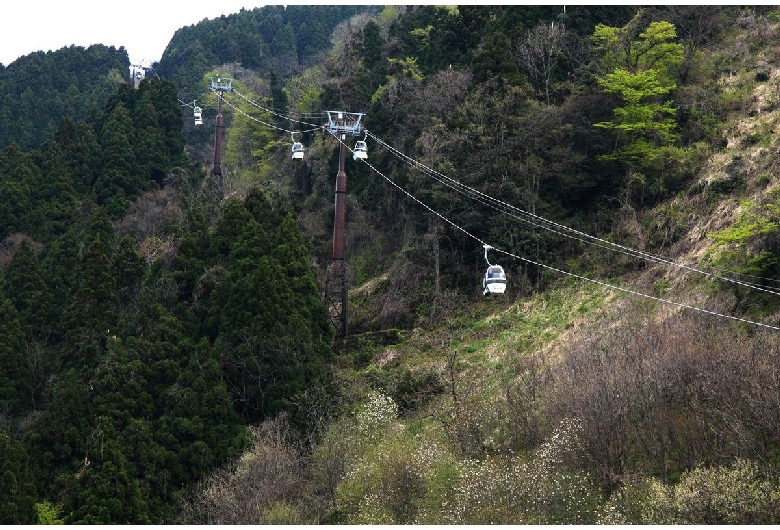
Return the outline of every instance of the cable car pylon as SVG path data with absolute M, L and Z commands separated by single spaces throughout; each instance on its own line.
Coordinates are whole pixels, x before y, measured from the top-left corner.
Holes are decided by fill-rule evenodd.
M 339 160 L 339 166 L 335 186 L 335 204 L 332 259 L 326 273 L 324 300 L 327 306 L 331 320 L 341 338 L 345 338 L 348 333 L 348 294 L 346 268 L 344 252 L 345 244 L 346 192 L 347 176 L 345 170 L 346 146 L 344 142 L 347 135 L 354 136 L 359 136 L 363 130 L 360 122 L 364 114 L 339 111 L 326 111 L 328 118 L 327 130 L 338 138 L 340 143 Z
M 214 165 L 211 175 L 219 179 L 220 185 L 222 181 L 222 173 L 221 164 L 224 121 L 222 114 L 222 93 L 225 91 L 229 92 L 232 91 L 232 79 L 225 79 L 218 77 L 217 79 L 211 78 L 211 90 L 218 93 L 218 111 L 215 128 L 215 142 Z

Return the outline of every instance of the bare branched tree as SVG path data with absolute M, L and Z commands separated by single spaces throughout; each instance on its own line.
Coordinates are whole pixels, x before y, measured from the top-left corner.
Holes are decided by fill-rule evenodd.
M 301 451 L 295 442 L 286 417 L 282 416 L 250 429 L 253 444 L 240 458 L 231 465 L 217 470 L 203 482 L 191 498 L 184 502 L 176 521 L 185 524 L 301 524 L 308 520 L 301 506 L 311 506 L 306 496 L 306 482 Z
M 516 44 L 513 51 L 513 56 L 518 63 L 520 69 L 528 75 L 529 80 L 536 89 L 544 92 L 547 104 L 550 105 L 550 81 L 559 59 L 564 54 L 566 34 L 565 26 L 553 22 L 549 24 L 541 23 L 534 28 L 526 35 L 525 40 Z

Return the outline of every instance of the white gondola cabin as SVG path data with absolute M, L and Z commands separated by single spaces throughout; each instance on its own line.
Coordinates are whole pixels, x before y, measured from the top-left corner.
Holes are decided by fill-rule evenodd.
M 485 255 L 485 261 L 487 262 L 488 266 L 484 276 L 482 284 L 484 297 L 490 294 L 504 294 L 507 286 L 507 278 L 503 268 L 499 265 L 494 265 L 489 262 L 487 255 L 487 251 L 493 247 L 486 244 L 484 245 Z
M 365 141 L 357 141 L 353 151 L 353 160 L 362 159 L 368 159 L 367 150 L 367 145 Z
M 195 125 L 201 125 L 203 124 L 202 115 L 202 110 L 200 107 L 196 106 L 194 108 L 194 121 Z
M 488 268 L 483 279 L 483 295 L 487 296 L 489 294 L 504 294 L 507 286 L 507 279 L 504 271 L 502 267 L 498 265 L 490 265 Z
M 304 157 L 304 148 L 302 143 L 298 142 L 294 142 L 292 148 L 292 159 L 303 159 Z

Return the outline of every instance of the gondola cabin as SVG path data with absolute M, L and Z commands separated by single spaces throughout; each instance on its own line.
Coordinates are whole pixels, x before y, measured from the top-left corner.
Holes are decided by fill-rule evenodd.
M 200 107 L 196 106 L 194 108 L 194 119 L 195 125 L 201 125 L 203 124 L 202 115 L 202 110 Z
M 483 279 L 483 295 L 486 296 L 489 294 L 504 294 L 506 289 L 507 279 L 504 271 L 502 267 L 498 265 L 490 265 L 487 270 Z
M 362 159 L 368 159 L 367 150 L 367 145 L 365 141 L 357 141 L 353 151 L 353 160 Z
M 304 155 L 304 149 L 302 143 L 298 142 L 294 142 L 292 148 L 292 159 L 303 159 Z

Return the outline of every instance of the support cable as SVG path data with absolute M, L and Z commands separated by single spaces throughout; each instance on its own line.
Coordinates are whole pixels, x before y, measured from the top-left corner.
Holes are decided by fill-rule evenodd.
M 631 257 L 644 259 L 673 266 L 703 275 L 711 279 L 724 281 L 776 295 L 780 294 L 777 288 L 764 286 L 719 275 L 676 262 L 668 258 L 641 251 L 596 237 L 523 210 L 472 188 L 436 171 L 404 154 L 388 144 L 370 132 L 368 136 L 400 158 L 442 184 L 504 214 L 550 232 L 601 248 L 626 255 Z M 779 281 L 774 279 L 721 270 L 719 271 L 769 281 Z M 512 211 L 517 212 L 526 218 L 515 215 Z M 541 225 L 536 222 L 545 223 L 550 226 Z
M 295 134 L 300 134 L 320 130 L 324 127 L 321 126 L 317 126 L 311 129 L 300 131 L 295 131 L 286 129 L 267 122 L 261 120 L 250 115 L 239 108 L 223 97 L 223 101 L 235 111 L 256 122 L 266 126 L 286 133 Z
M 780 327 L 720 313 L 688 304 L 673 301 L 590 278 L 547 265 L 491 246 L 493 250 L 530 264 L 581 280 L 589 282 L 632 295 L 641 297 L 674 306 L 699 312 L 710 315 L 757 326 L 780 331 Z M 487 243 L 438 212 L 417 198 L 405 189 L 389 178 L 367 161 L 363 160 L 371 169 L 389 183 L 425 209 L 467 236 L 486 247 Z M 337 137 L 338 141 L 343 143 L 341 139 Z

